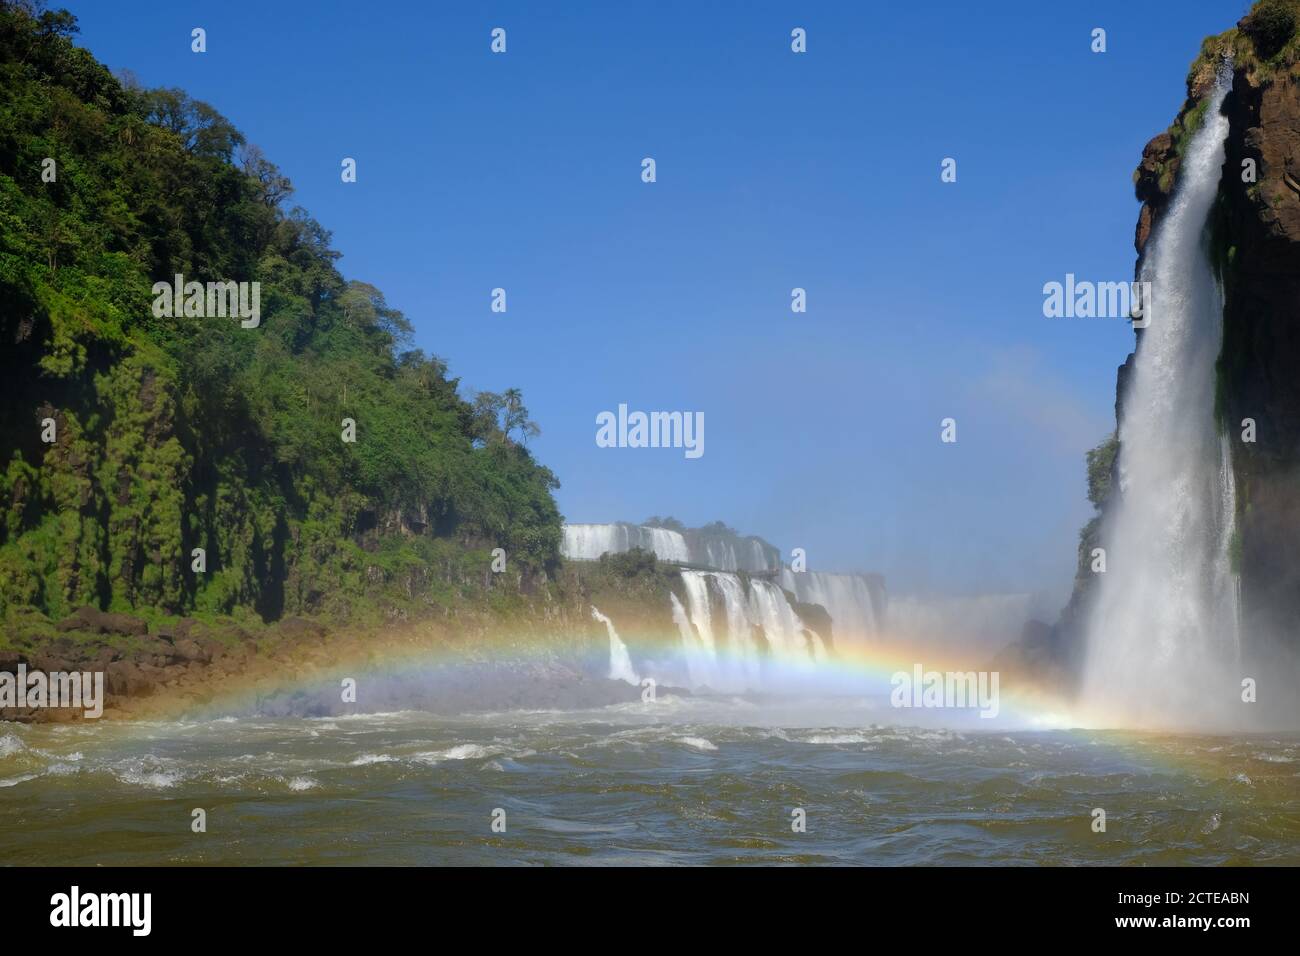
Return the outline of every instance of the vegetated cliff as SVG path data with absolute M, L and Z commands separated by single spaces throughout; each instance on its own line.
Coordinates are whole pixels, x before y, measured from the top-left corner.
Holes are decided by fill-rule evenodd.
M 560 517 L 551 493 L 557 482 L 522 443 L 535 431 L 515 390 L 463 399 L 443 362 L 408 346 L 411 327 L 374 286 L 341 277 L 327 231 L 300 209 L 285 210 L 290 182 L 219 113 L 178 90 L 146 90 L 118 78 L 72 41 L 76 18 L 29 3 L 0 2 L 0 643 L 18 648 L 46 638 L 79 607 L 159 618 L 234 618 L 253 629 L 291 615 L 379 622 L 497 602 L 548 587 L 559 556 Z M 261 325 L 244 329 L 236 318 L 155 317 L 152 285 L 178 275 L 192 282 L 260 282 Z M 496 546 L 506 550 L 506 573 L 489 570 Z M 342 441 L 343 419 L 355 420 L 356 442 Z
M 1279 649 L 1296 650 L 1295 624 L 1300 620 L 1300 0 L 1261 0 L 1233 29 L 1206 39 L 1188 74 L 1186 101 L 1171 127 L 1148 142 L 1133 178 L 1142 205 L 1135 236 L 1139 273 L 1147 241 L 1171 199 L 1184 146 L 1203 120 L 1218 69 L 1231 57 L 1233 82 L 1222 106 L 1230 122 L 1219 197 L 1207 226 L 1212 255 L 1225 295 L 1223 345 L 1217 368 L 1216 415 L 1230 441 L 1238 497 L 1232 560 L 1240 575 L 1243 648 L 1254 661 L 1271 661 Z M 1096 576 L 1089 571 L 1089 556 L 1111 500 L 1117 446 L 1114 435 L 1089 455 L 1089 492 L 1099 514 L 1082 532 L 1075 592 L 1058 625 L 1056 657 L 1066 660 L 1081 647 L 1081 632 Z M 1132 354 L 1117 375 L 1117 420 L 1121 417 Z M 1242 440 L 1245 419 L 1255 422 L 1255 442 Z

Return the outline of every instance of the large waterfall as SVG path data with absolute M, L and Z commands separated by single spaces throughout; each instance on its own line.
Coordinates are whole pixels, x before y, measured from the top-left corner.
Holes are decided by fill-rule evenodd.
M 1222 294 L 1211 268 L 1203 231 L 1220 182 L 1228 120 L 1219 113 L 1226 87 L 1223 78 L 1209 100 L 1202 125 L 1186 147 L 1173 200 L 1151 239 L 1140 277 L 1151 284 L 1150 324 L 1142 333 L 1119 424 L 1118 498 L 1101 532 L 1107 567 L 1100 577 L 1088 629 L 1088 650 L 1083 683 L 1084 702 L 1104 720 L 1127 724 L 1184 726 L 1221 717 L 1239 677 L 1231 667 L 1237 651 L 1235 582 L 1229 555 L 1235 505 L 1229 447 L 1215 422 L 1215 364 L 1222 341 Z

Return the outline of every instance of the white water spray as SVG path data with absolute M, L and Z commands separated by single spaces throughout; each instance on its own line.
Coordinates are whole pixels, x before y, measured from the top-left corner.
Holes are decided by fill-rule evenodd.
M 831 617 L 834 641 L 838 645 L 856 644 L 865 646 L 884 629 L 878 609 L 884 605 L 884 589 L 881 580 L 865 575 L 810 571 L 795 572 L 789 567 L 783 567 L 780 578 L 781 587 L 794 593 L 799 601 L 822 606 Z
M 566 524 L 563 528 L 562 555 L 573 560 L 597 560 L 605 553 L 618 554 L 637 548 L 654 553 L 661 560 L 673 563 L 695 565 L 729 572 L 744 571 L 757 572 L 777 570 L 780 566 L 779 552 L 754 537 L 738 538 L 701 529 L 689 530 L 684 533 L 670 529 L 621 523 L 607 524 Z
M 750 579 L 747 586 L 737 574 L 681 570 L 687 597 L 686 609 L 673 597 L 674 618 L 682 637 L 682 647 L 694 685 L 729 691 L 769 689 L 773 665 L 805 673 L 829 656 L 822 638 L 804 625 L 780 588 L 767 581 Z
M 1172 727 L 1220 722 L 1232 701 L 1224 686 L 1238 647 L 1235 579 L 1229 555 L 1235 499 L 1228 445 L 1215 423 L 1215 364 L 1222 342 L 1222 294 L 1211 267 L 1203 233 L 1220 181 L 1228 119 L 1219 112 L 1227 87 L 1222 77 L 1185 152 L 1172 204 L 1156 227 L 1140 278 L 1151 283 L 1150 325 L 1143 331 L 1119 426 L 1119 496 L 1101 536 L 1108 568 L 1101 576 L 1088 629 L 1088 650 L 1083 685 L 1084 704 L 1104 723 Z
M 687 612 L 675 593 L 670 592 L 672 618 L 678 630 L 691 686 L 703 686 L 712 682 L 715 657 L 711 644 L 706 648 L 701 635 L 697 635 Z
M 628 649 L 619 636 L 612 621 L 592 605 L 592 618 L 605 624 L 608 633 L 610 662 L 608 677 L 612 680 L 621 680 L 634 686 L 640 686 L 640 681 L 633 667 Z

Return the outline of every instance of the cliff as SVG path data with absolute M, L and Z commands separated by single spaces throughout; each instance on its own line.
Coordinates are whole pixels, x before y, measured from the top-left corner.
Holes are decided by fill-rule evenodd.
M 1217 365 L 1216 416 L 1229 441 L 1238 496 L 1232 560 L 1240 576 L 1243 648 L 1255 660 L 1270 660 L 1278 647 L 1295 648 L 1294 623 L 1300 616 L 1300 34 L 1300 0 L 1261 0 L 1234 28 L 1206 39 L 1187 76 L 1187 98 L 1170 128 L 1148 142 L 1132 180 L 1141 206 L 1135 236 L 1139 274 L 1149 238 L 1173 196 L 1183 149 L 1204 118 L 1217 73 L 1231 63 L 1231 86 L 1222 107 L 1230 122 L 1218 199 L 1207 226 L 1207 239 L 1224 294 L 1223 343 Z M 1081 533 L 1079 570 L 1073 596 L 1058 625 L 1058 659 L 1076 654 L 1095 578 L 1088 570 L 1089 554 L 1112 501 L 1116 445 L 1114 436 L 1089 455 L 1089 492 L 1099 514 Z M 1116 417 L 1123 417 L 1127 377 L 1135 361 L 1132 353 L 1117 374 Z M 1255 424 L 1255 441 L 1243 438 L 1247 418 Z

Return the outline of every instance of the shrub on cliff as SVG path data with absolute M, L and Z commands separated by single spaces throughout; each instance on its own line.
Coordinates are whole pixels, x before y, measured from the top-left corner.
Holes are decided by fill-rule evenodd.
M 1240 28 L 1251 40 L 1259 57 L 1266 60 L 1278 55 L 1296 33 L 1296 12 L 1292 0 L 1263 0 L 1240 23 Z
M 1089 501 L 1098 509 L 1103 509 L 1110 494 L 1113 473 L 1119 445 L 1117 432 L 1114 432 L 1101 443 L 1086 453 L 1088 496 Z

